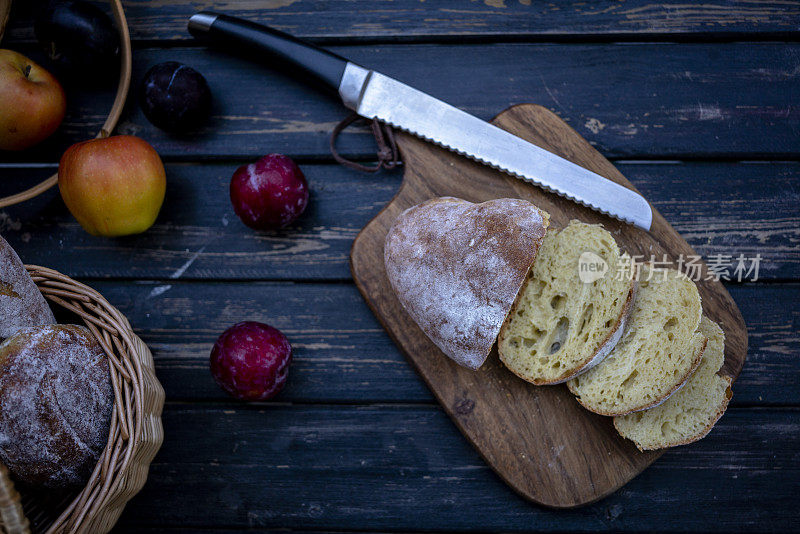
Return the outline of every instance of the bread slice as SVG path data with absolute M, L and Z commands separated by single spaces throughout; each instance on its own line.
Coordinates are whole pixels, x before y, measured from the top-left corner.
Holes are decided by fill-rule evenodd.
M 683 387 L 660 406 L 648 410 L 614 418 L 614 426 L 621 435 L 633 441 L 640 450 L 651 450 L 687 444 L 698 440 L 706 436 L 725 411 L 731 397 L 731 378 L 717 375 L 724 362 L 724 334 L 719 325 L 703 316 L 699 331 L 709 339 L 699 367 Z
M 698 366 L 708 339 L 698 330 L 702 314 L 700 297 L 695 284 L 684 275 L 672 269 L 651 269 L 647 266 L 642 266 L 637 297 L 626 332 L 606 360 L 586 373 L 568 382 L 568 387 L 585 408 L 602 415 L 617 416 L 651 408 L 663 402 L 685 383 Z
M 618 276 L 623 262 L 632 260 L 620 251 L 611 234 L 600 226 L 573 221 L 561 232 L 551 229 L 546 235 L 534 265 L 498 338 L 499 357 L 508 369 L 521 378 L 538 385 L 561 383 L 589 369 L 603 360 L 622 336 L 626 320 L 633 307 L 636 284 L 632 277 Z M 588 270 L 596 265 L 606 268 Z
M 518 199 L 497 199 L 478 204 L 451 197 L 443 197 L 430 200 L 408 209 L 399 216 L 388 232 L 384 247 L 384 263 L 388 279 L 399 301 L 408 314 L 439 349 L 456 362 L 472 369 L 478 369 L 486 359 L 535 259 L 549 224 L 549 215 L 529 202 Z

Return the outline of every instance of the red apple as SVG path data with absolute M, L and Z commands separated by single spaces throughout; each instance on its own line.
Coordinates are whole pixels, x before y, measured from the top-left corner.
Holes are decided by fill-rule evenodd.
M 59 164 L 58 181 L 60 191 L 65 204 L 84 229 L 92 235 L 121 236 L 144 232 L 154 223 L 164 199 L 166 187 L 165 171 L 159 155 L 151 145 L 138 137 L 121 135 L 114 137 L 95 139 L 75 144 L 64 153 Z
M 306 208 L 309 197 L 308 185 L 302 172 L 292 159 L 280 154 L 269 154 L 250 164 L 239 167 L 235 172 L 230 183 L 230 196 L 235 212 L 246 225 L 257 230 L 275 230 L 286 226 L 299 217 Z
M 292 348 L 286 337 L 279 330 L 262 323 L 249 321 L 237 324 L 227 329 L 218 339 L 212 349 L 210 361 L 212 375 L 217 383 L 231 395 L 240 400 L 255 401 L 270 399 L 282 390 L 287 380 L 289 367 L 292 357 Z
M 9 50 L 0 49 L 0 150 L 22 150 L 38 143 L 50 136 L 58 127 L 64 118 L 66 107 L 66 98 L 60 83 L 42 67 L 19 53 Z

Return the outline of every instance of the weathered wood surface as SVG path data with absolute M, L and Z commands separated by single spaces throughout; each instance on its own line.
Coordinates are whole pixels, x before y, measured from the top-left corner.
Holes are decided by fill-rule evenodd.
M 430 403 L 432 396 L 369 310 L 352 284 L 239 282 L 194 282 L 172 281 L 158 282 L 92 281 L 92 285 L 127 316 L 137 332 L 153 351 L 158 376 L 165 388 L 168 399 L 186 401 L 219 401 L 229 399 L 214 383 L 208 369 L 208 357 L 216 337 L 228 326 L 243 320 L 257 320 L 273 325 L 286 333 L 294 348 L 294 360 L 289 381 L 279 400 L 283 402 L 316 403 Z M 733 406 L 797 405 L 800 397 L 800 337 L 797 330 L 800 317 L 800 284 L 746 284 L 727 286 L 748 324 L 749 346 L 747 363 L 734 386 Z
M 800 76 L 800 43 L 673 44 L 535 44 L 515 43 L 486 45 L 398 45 L 338 46 L 331 49 L 366 66 L 376 68 L 486 120 L 513 103 L 537 103 L 554 111 L 609 158 L 675 158 L 796 159 L 800 142 L 800 107 L 796 106 Z M 329 135 L 334 125 L 348 114 L 339 101 L 263 66 L 205 48 L 144 49 L 134 53 L 134 76 L 130 104 L 116 131 L 141 136 L 153 144 L 164 158 L 184 161 L 213 158 L 253 158 L 272 151 L 307 158 L 329 157 Z M 139 81 L 150 65 L 167 60 L 183 61 L 206 75 L 214 96 L 213 120 L 197 134 L 185 137 L 170 136 L 149 124 L 136 104 Z M 109 89 L 68 89 L 69 113 L 60 131 L 39 147 L 19 154 L 3 154 L 4 161 L 57 161 L 62 151 L 72 143 L 93 136 L 105 118 L 114 92 Z M 360 157 L 374 152 L 373 142 L 366 129 L 347 130 L 341 137 L 340 149 Z
M 305 37 L 328 40 L 386 39 L 391 40 L 488 38 L 493 39 L 579 37 L 635 37 L 661 35 L 689 38 L 737 36 L 744 35 L 748 38 L 774 37 L 795 32 L 800 11 L 800 3 L 791 1 L 750 2 L 746 1 L 700 4 L 683 1 L 653 3 L 646 0 L 632 0 L 622 3 L 605 0 L 558 2 L 532 2 L 528 0 L 485 0 L 455 3 L 450 0 L 374 0 L 369 2 L 301 0 L 270 0 L 259 2 L 244 0 L 200 2 L 186 0 L 140 0 L 125 3 L 126 12 L 133 40 L 187 40 L 186 22 L 189 16 L 202 9 L 218 11 L 251 19 Z M 17 41 L 35 39 L 29 25 L 31 8 L 20 2 L 9 38 Z
M 303 406 L 274 404 L 262 405 L 229 404 L 209 406 L 168 404 L 163 421 L 170 433 L 152 467 L 147 486 L 126 508 L 121 523 L 132 530 L 145 526 L 198 528 L 227 527 L 321 529 L 416 531 L 638 531 L 795 531 L 797 527 L 796 497 L 800 489 L 800 413 L 795 409 L 731 409 L 704 441 L 669 451 L 622 490 L 597 504 L 573 510 L 550 510 L 532 505 L 515 494 L 496 477 L 437 406 Z
M 166 203 L 155 226 L 144 235 L 114 240 L 93 237 L 83 232 L 54 191 L 20 206 L 0 210 L 0 233 L 32 263 L 49 266 L 67 274 L 83 278 L 282 279 L 349 280 L 348 254 L 355 235 L 392 197 L 400 185 L 401 172 L 367 175 L 351 172 L 337 165 L 309 163 L 301 165 L 313 189 L 309 212 L 287 231 L 272 234 L 252 232 L 238 220 L 229 202 L 228 185 L 231 174 L 242 161 L 228 163 L 167 165 L 168 187 Z M 800 163 L 638 163 L 622 162 L 617 166 L 699 253 L 763 258 L 759 275 L 762 280 L 800 279 L 800 212 L 797 208 L 797 184 L 800 179 Z M 0 167 L 0 196 L 11 193 L 48 176 L 54 169 L 18 167 Z
M 171 164 L 168 203 L 156 227 L 143 236 L 118 240 L 93 239 L 80 231 L 54 194 L 0 214 L 0 229 L 24 255 L 88 280 L 124 311 L 152 348 L 171 403 L 166 411 L 167 440 L 146 487 L 122 519 L 118 531 L 226 533 L 290 528 L 294 531 L 595 530 L 795 531 L 798 527 L 798 427 L 800 289 L 798 259 L 797 164 L 773 161 L 798 158 L 798 2 L 654 3 L 645 0 L 530 3 L 516 1 L 380 0 L 369 2 L 299 0 L 206 2 L 131 0 L 125 5 L 135 42 L 136 80 L 155 62 L 180 59 L 200 69 L 212 83 L 216 114 L 208 129 L 192 139 L 168 138 L 145 122 L 132 92 L 124 130 L 150 139 Z M 733 407 L 705 441 L 669 452 L 623 490 L 597 504 L 571 512 L 553 512 L 524 503 L 494 476 L 452 425 L 369 312 L 348 279 L 346 256 L 355 232 L 385 204 L 399 185 L 399 173 L 364 176 L 308 161 L 328 158 L 327 132 L 345 113 L 339 104 L 263 68 L 194 46 L 184 29 L 185 18 L 197 9 L 218 9 L 246 16 L 321 42 L 487 118 L 511 103 L 534 102 L 547 105 L 612 158 L 731 160 L 661 165 L 628 161 L 616 164 L 701 254 L 762 253 L 764 284 L 727 285 L 749 326 L 749 360 L 734 388 Z M 276 403 L 251 407 L 227 402 L 209 376 L 206 362 L 211 344 L 223 327 L 248 317 L 270 322 L 288 332 L 297 354 L 289 385 Z M 282 236 L 257 235 L 241 227 L 227 202 L 227 181 L 236 165 L 273 150 L 301 157 L 315 193 L 309 214 Z M 60 135 L 34 152 L 0 155 L 0 190 L 16 190 L 20 173 L 45 175 L 47 170 L 5 168 L 1 162 L 55 162 L 66 145 L 93 133 L 106 115 L 113 87 L 70 90 L 70 115 Z M 33 51 L 30 16 L 37 2 L 18 1 L 4 46 Z M 346 133 L 339 145 L 349 154 L 366 157 L 373 147 L 364 129 Z

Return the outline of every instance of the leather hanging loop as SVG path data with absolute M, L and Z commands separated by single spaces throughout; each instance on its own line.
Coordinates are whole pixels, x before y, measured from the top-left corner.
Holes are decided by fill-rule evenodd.
M 334 128 L 330 140 L 330 150 L 335 160 L 345 167 L 363 172 L 374 173 L 382 169 L 390 170 L 396 168 L 400 162 L 398 150 L 393 129 L 389 126 L 375 119 L 371 121 L 364 119 L 357 114 L 353 113 L 341 121 Z M 370 123 L 370 127 L 377 145 L 377 163 L 371 167 L 345 158 L 337 151 L 335 144 L 338 137 L 346 128 L 358 120 L 363 120 Z

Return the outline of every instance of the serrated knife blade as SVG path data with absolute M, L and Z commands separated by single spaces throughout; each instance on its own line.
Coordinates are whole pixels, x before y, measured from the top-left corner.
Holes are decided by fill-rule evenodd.
M 321 86 L 337 90 L 345 106 L 368 119 L 375 119 L 572 200 L 588 207 L 646 230 L 651 229 L 652 211 L 646 200 L 635 192 L 416 89 L 378 72 L 364 68 L 337 55 L 274 29 L 237 18 L 210 12 L 201 12 L 190 17 L 188 28 L 193 35 L 225 45 L 237 52 L 257 52 L 259 59 L 263 55 L 304 76 L 314 78 Z
M 534 184 L 598 211 L 632 224 L 649 231 L 652 221 L 652 211 L 646 200 L 637 193 L 495 126 L 403 83 L 375 71 L 368 70 L 348 62 L 340 85 L 339 93 L 345 105 L 363 117 L 370 119 L 375 118 L 394 127 Z

